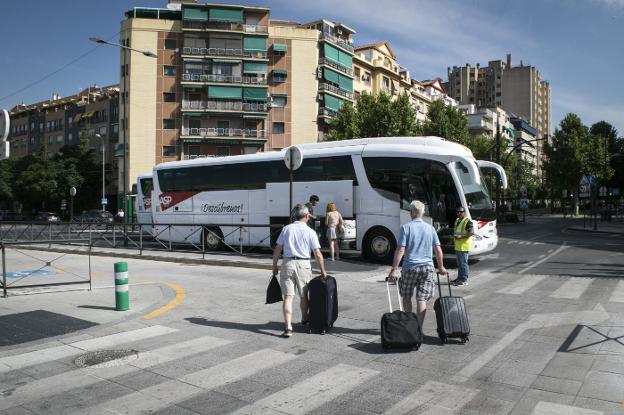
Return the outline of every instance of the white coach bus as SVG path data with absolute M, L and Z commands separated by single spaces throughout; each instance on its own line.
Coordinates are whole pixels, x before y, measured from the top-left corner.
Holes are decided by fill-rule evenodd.
M 479 168 L 493 168 L 499 172 L 504 188 L 507 182 L 504 170 L 496 163 L 475 160 L 469 148 L 435 137 L 402 137 L 396 138 L 373 138 L 299 145 L 303 155 L 303 164 L 294 172 L 293 204 L 307 202 L 311 194 L 319 195 L 320 200 L 315 209 L 315 215 L 323 217 L 327 203 L 334 202 L 345 219 L 353 219 L 356 229 L 356 247 L 370 261 L 391 262 L 401 224 L 410 220 L 409 205 L 412 200 L 421 200 L 427 205 L 426 218 L 436 228 L 443 239 L 449 243 L 458 205 L 464 207 L 473 221 L 475 231 L 473 255 L 494 250 L 498 240 L 494 209 Z M 245 155 L 161 163 L 153 169 L 152 211 L 156 234 L 160 240 L 170 238 L 173 242 L 201 244 L 203 239 L 205 249 L 220 249 L 224 243 L 234 246 L 272 246 L 280 228 L 259 227 L 244 227 L 244 225 L 286 224 L 289 219 L 289 172 L 284 162 L 285 149 L 279 152 L 267 152 Z M 176 227 L 169 230 L 159 225 L 184 224 L 203 225 L 194 227 Z
M 152 232 L 151 224 L 153 223 L 152 208 L 153 175 L 152 172 L 138 176 L 137 180 L 135 204 L 135 209 L 137 222 L 142 225 L 143 231 L 150 233 Z

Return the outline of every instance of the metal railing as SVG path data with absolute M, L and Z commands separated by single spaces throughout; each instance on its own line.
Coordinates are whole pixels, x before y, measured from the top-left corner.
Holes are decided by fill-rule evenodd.
M 261 85 L 267 84 L 267 78 L 265 77 L 238 76 L 222 75 L 215 75 L 197 74 L 183 73 L 182 76 L 182 81 L 204 82 L 221 83 L 263 84 Z
M 323 64 L 331 67 L 332 68 L 349 75 L 351 76 L 353 75 L 353 71 L 352 70 L 341 65 L 335 62 L 330 59 L 324 57 L 319 59 L 319 64 Z
M 346 90 L 340 89 L 340 88 L 325 82 L 323 82 L 319 84 L 319 90 L 322 91 L 328 91 L 337 94 L 350 100 L 354 99 L 353 98 L 353 93 Z
M 182 54 L 205 56 L 225 56 L 234 57 L 257 58 L 268 58 L 268 51 L 254 50 L 248 50 L 236 48 L 215 48 L 193 47 L 183 47 Z
M 330 109 L 326 107 L 319 107 L 318 115 L 328 116 L 332 117 L 337 115 L 338 113 L 338 112 L 332 109 Z
M 212 110 L 246 111 L 247 112 L 268 112 L 268 107 L 266 103 L 254 103 L 238 101 L 207 101 L 201 100 L 197 101 L 193 100 L 183 100 L 182 101 L 182 109 Z
M 183 29 L 196 29 L 201 30 L 212 29 L 217 30 L 238 31 L 248 33 L 268 33 L 268 26 L 240 23 L 236 22 L 216 21 L 198 21 L 182 20 L 182 25 Z
M 352 53 L 354 52 L 354 47 L 345 40 L 341 39 L 329 34 L 322 32 L 320 38 L 322 40 L 328 41 L 333 44 L 342 48 Z
M 196 128 L 182 127 L 182 135 L 185 136 L 219 137 L 238 137 L 261 138 L 266 138 L 266 130 L 241 129 L 227 128 Z

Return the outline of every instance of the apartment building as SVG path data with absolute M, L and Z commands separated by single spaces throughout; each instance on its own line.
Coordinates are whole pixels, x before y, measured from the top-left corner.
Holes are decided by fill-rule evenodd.
M 355 48 L 355 54 L 353 58 L 354 91 L 356 100 L 360 94 L 365 92 L 372 95 L 378 95 L 383 92 L 394 98 L 406 92 L 409 94 L 412 84 L 409 72 L 400 65 L 388 42 L 378 42 L 373 44 L 359 46 Z
M 10 158 L 17 158 L 32 154 L 44 154 L 50 158 L 57 154 L 64 145 L 75 145 L 80 143 L 83 132 L 87 134 L 90 147 L 95 150 L 95 162 L 101 162 L 103 150 L 106 163 L 112 165 L 114 173 L 107 180 L 106 194 L 115 194 L 117 189 L 116 174 L 118 159 L 114 157 L 118 144 L 119 89 L 117 85 L 105 87 L 91 86 L 75 95 L 64 97 L 54 93 L 51 99 L 28 105 L 20 104 L 10 110 L 11 129 L 8 139 L 10 146 Z
M 536 142 L 539 132 L 527 122 L 521 118 L 516 117 L 512 117 L 510 121 L 514 127 L 515 132 L 514 139 L 514 147 L 516 155 L 519 159 L 531 162 L 534 166 L 532 172 L 534 176 L 541 177 L 542 168 L 542 164 L 539 158 L 539 142 Z
M 430 105 L 435 101 L 442 100 L 446 106 L 457 107 L 457 101 L 447 95 L 444 88 L 443 81 L 439 78 L 436 79 L 419 81 L 412 79 L 409 92 L 416 119 L 418 124 L 425 122 L 427 119 Z

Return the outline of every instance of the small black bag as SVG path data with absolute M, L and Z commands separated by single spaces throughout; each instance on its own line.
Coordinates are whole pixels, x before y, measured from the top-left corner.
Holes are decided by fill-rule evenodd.
M 398 283 L 392 284 L 396 286 L 399 310 L 392 310 L 392 306 L 388 279 L 386 279 L 387 290 L 390 312 L 382 315 L 381 324 L 381 342 L 383 350 L 387 351 L 391 349 L 411 349 L 418 350 L 423 340 L 423 335 L 415 313 L 403 311 L 401 299 L 398 288 Z
M 280 285 L 277 279 L 276 275 L 272 275 L 266 293 L 266 304 L 271 304 L 283 301 L 282 293 Z

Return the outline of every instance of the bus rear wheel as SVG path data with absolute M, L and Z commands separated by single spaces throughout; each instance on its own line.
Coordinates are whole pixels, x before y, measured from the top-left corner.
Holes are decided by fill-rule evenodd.
M 394 235 L 388 229 L 381 227 L 377 227 L 368 231 L 363 240 L 363 251 L 365 259 L 373 262 L 382 263 L 391 263 L 396 247 L 396 243 Z
M 205 250 L 210 251 L 222 250 L 224 246 L 223 239 L 223 235 L 219 227 L 215 227 L 204 228 L 204 246 Z

